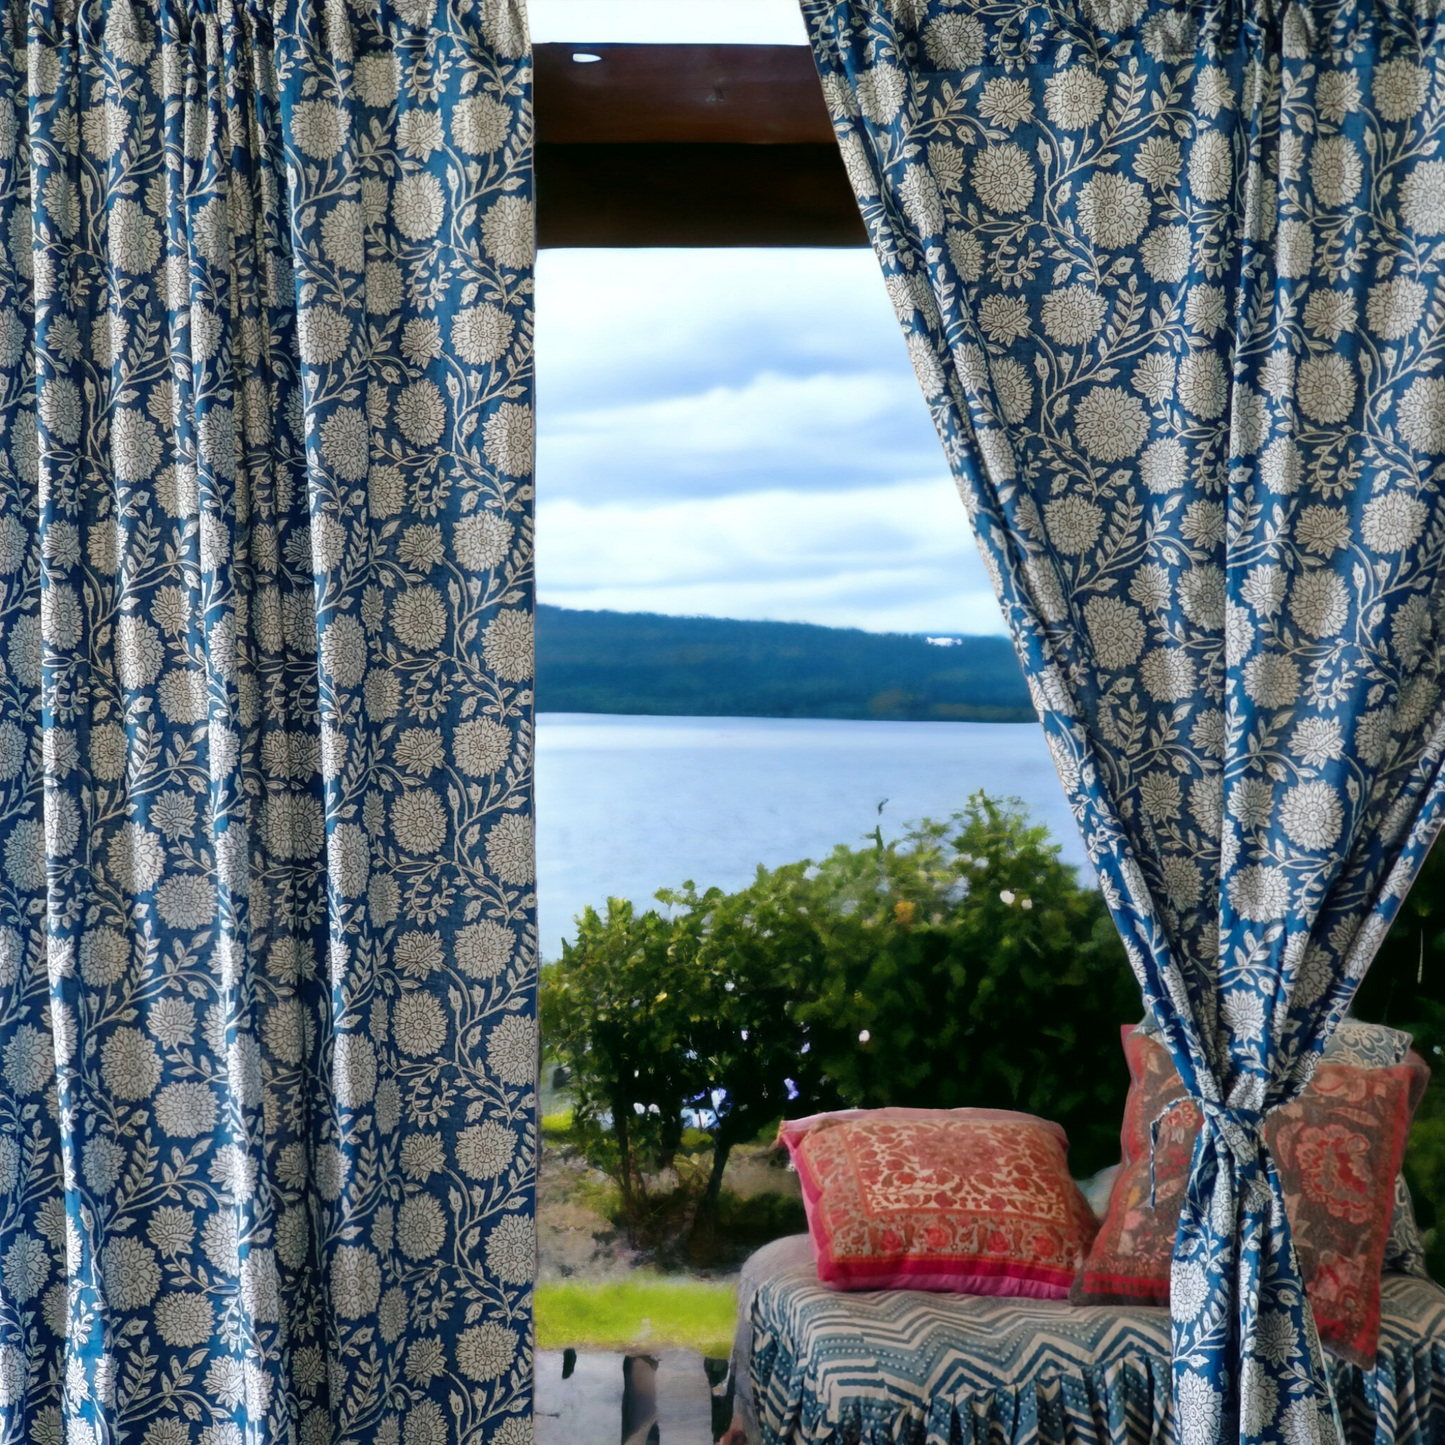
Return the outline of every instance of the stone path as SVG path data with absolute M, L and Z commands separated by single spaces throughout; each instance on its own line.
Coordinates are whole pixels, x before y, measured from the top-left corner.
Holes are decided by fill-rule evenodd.
M 534 1445 L 712 1445 L 726 1423 L 724 1401 L 715 1399 L 702 1355 L 686 1351 L 663 1351 L 653 1354 L 582 1353 L 570 1351 L 539 1351 L 536 1356 L 536 1391 Z

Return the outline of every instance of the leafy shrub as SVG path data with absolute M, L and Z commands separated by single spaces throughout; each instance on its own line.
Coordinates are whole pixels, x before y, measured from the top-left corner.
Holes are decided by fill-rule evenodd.
M 572 1069 L 574 1135 L 621 1189 L 624 1215 L 636 1225 L 649 1213 L 649 1180 L 677 1165 L 687 1123 L 707 1134 L 713 1153 L 693 1225 L 705 1231 L 715 1219 L 729 1151 L 782 1117 L 843 1105 L 980 1106 L 1014 1108 L 1056 1119 L 1070 1133 L 1074 1172 L 1088 1173 L 1115 1159 L 1127 1074 L 1118 1044 L 1118 1025 L 1138 1017 L 1140 999 L 1099 893 L 1081 887 L 1042 827 L 1030 825 L 1020 808 L 979 796 L 946 823 L 925 822 L 900 840 L 858 849 L 839 847 L 818 866 L 805 862 L 759 871 L 752 885 L 733 894 L 687 886 L 657 894 L 668 914 L 611 900 L 605 917 L 589 908 L 578 922 L 577 939 L 544 974 L 542 1005 L 545 1046 Z

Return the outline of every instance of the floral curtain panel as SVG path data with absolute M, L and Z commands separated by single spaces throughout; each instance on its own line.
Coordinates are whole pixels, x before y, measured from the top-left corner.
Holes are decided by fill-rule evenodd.
M 1442 820 L 1441 705 L 1445 442 L 1445 304 L 1439 279 L 1445 250 L 1445 100 L 1439 20 L 1405 0 L 1170 5 L 1163 0 L 802 0 L 823 85 L 852 183 L 1068 794 L 1141 984 L 1205 1119 L 1177 1241 L 1172 1290 L 1176 1426 L 1185 1445 L 1227 1439 L 1298 1444 L 1332 1438 L 1336 1418 L 1260 1119 L 1304 1084 Z
M 531 680 L 532 259 L 530 68 L 522 0 L 180 5 L 14 0 L 0 25 L 0 725 L 0 1441 L 44 1445 L 240 1445 L 241 1441 L 431 1445 L 529 1441 L 535 1035 Z

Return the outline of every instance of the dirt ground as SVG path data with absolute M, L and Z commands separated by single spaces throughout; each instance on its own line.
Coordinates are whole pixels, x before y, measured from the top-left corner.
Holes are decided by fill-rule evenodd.
M 630 1247 L 625 1232 L 605 1215 L 614 1194 L 607 1177 L 587 1163 L 575 1146 L 544 1142 L 539 1173 L 537 1218 L 540 1277 L 545 1280 L 621 1278 L 641 1267 L 677 1264 L 677 1248 L 639 1249 Z M 690 1272 L 720 1278 L 733 1276 L 747 1254 L 771 1237 L 803 1228 L 799 1180 L 779 1152 L 760 1144 L 735 1148 L 727 1168 L 721 1237 L 706 1259 L 688 1261 Z

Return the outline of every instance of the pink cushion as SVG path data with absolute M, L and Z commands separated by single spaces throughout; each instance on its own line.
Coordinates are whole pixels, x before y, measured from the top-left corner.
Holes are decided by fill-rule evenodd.
M 854 1290 L 904 1288 L 1063 1300 L 1098 1228 L 1089 1206 L 1068 1172 L 1066 1135 L 1058 1125 L 1021 1113 L 983 1109 L 932 1110 L 893 1108 L 819 1115 L 783 1124 L 780 1135 L 799 1173 L 819 1277 L 834 1288 Z

